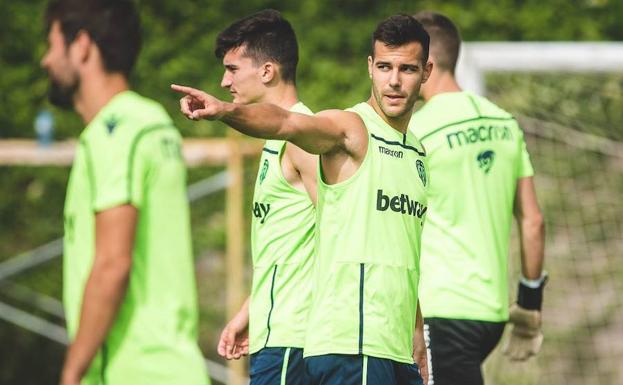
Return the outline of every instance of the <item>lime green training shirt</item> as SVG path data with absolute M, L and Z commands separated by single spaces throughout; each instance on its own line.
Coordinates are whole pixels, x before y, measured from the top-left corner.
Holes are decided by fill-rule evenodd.
M 253 277 L 250 307 L 250 353 L 254 353 L 265 347 L 290 347 L 303 348 L 311 293 L 311 270 L 314 248 L 315 209 L 307 192 L 296 189 L 287 182 L 282 173 L 281 161 L 286 145 L 286 141 L 268 140 L 265 144 L 260 161 L 254 192 L 251 241 L 253 261 Z M 299 102 L 292 107 L 290 111 L 308 114 L 313 114 L 305 105 Z
M 425 317 L 435 317 L 500 322 L 508 319 L 508 289 L 507 264 L 510 232 L 517 179 L 534 175 L 521 130 L 513 117 L 486 99 L 467 92 L 437 94 L 413 115 L 410 125 L 410 130 L 419 137 L 428 152 L 431 179 L 428 217 L 422 238 L 422 277 L 420 287 L 421 308 Z
M 364 160 L 353 176 L 342 182 L 330 185 L 325 183 L 320 168 L 318 182 L 317 244 L 311 308 L 304 356 L 333 354 L 360 354 L 413 364 L 413 336 L 416 325 L 416 314 L 418 295 L 420 238 L 427 207 L 428 174 L 424 149 L 412 133 L 403 134 L 387 124 L 368 103 L 361 103 L 349 110 L 358 114 L 366 125 L 368 132 L 368 146 Z
M 78 329 L 83 294 L 95 255 L 95 214 L 121 205 L 130 204 L 139 209 L 129 282 L 123 302 L 105 341 L 83 380 L 82 384 L 148 385 L 180 383 L 202 385 L 208 383 L 204 360 L 197 346 L 197 303 L 186 185 L 186 171 L 181 152 L 181 137 L 168 115 L 160 105 L 133 92 L 127 91 L 118 94 L 103 107 L 82 133 L 69 180 L 64 211 L 65 231 L 64 242 L 63 291 L 69 337 L 73 339 Z

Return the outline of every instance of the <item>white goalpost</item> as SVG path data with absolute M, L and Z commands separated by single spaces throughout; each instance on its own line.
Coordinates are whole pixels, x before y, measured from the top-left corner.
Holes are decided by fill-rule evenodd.
M 584 43 L 568 42 L 470 42 L 462 45 L 457 70 L 457 77 L 462 87 L 475 93 L 482 95 L 486 94 L 486 86 L 484 80 L 484 73 L 490 72 L 623 72 L 623 43 L 588 42 Z

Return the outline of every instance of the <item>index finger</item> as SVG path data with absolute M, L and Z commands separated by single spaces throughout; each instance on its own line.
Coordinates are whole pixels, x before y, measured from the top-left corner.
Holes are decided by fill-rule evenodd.
M 225 357 L 226 353 L 225 352 L 225 343 L 223 339 L 223 337 L 222 336 L 219 340 L 217 347 L 217 351 L 220 356 Z
M 191 87 L 174 84 L 171 84 L 171 89 L 177 92 L 187 94 L 195 97 L 199 97 L 204 93 L 201 91 Z

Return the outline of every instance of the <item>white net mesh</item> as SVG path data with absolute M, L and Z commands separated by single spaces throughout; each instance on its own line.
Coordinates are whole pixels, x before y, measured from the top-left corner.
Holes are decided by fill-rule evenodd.
M 620 101 L 620 94 L 600 91 L 621 86 L 620 76 L 617 82 L 611 80 L 607 82 L 583 79 L 593 87 L 575 87 L 575 93 L 564 87 L 548 87 L 532 78 L 522 86 L 550 99 L 552 105 L 566 101 L 566 108 L 535 108 L 533 115 L 542 116 L 548 115 L 552 121 L 519 115 L 519 121 L 526 134 L 526 139 L 536 173 L 535 180 L 540 203 L 546 219 L 546 268 L 551 276 L 544 297 L 543 319 L 545 339 L 541 353 L 535 358 L 525 363 L 512 363 L 502 356 L 499 346 L 486 363 L 486 384 L 544 384 L 576 385 L 590 383 L 604 385 L 623 384 L 623 301 L 620 295 L 623 290 L 623 201 L 623 142 L 607 138 L 621 138 L 620 113 L 613 111 L 609 121 L 607 113 L 613 100 Z M 511 254 L 510 283 L 514 294 L 519 272 L 519 258 L 516 251 Z M 594 94 L 590 101 L 577 97 L 588 90 Z M 601 111 L 601 121 L 590 117 Z M 515 235 L 513 249 L 517 248 L 517 240 Z M 589 122 L 585 127 L 582 120 Z

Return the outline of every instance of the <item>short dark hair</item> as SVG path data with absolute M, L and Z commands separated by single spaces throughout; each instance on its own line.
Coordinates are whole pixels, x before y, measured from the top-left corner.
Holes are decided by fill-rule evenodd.
M 374 45 L 378 41 L 389 47 L 398 47 L 413 42 L 418 42 L 422 45 L 424 63 L 428 62 L 429 46 L 430 39 L 428 34 L 420 23 L 412 16 L 404 14 L 397 14 L 389 17 L 378 24 L 372 36 L 371 47 L 371 54 L 374 58 Z
M 430 11 L 421 11 L 414 16 L 424 27 L 431 37 L 431 49 L 434 53 L 437 68 L 454 73 L 458 59 L 461 42 L 461 37 L 457 27 L 449 18 L 442 14 Z
M 51 28 L 53 22 L 58 21 L 67 46 L 72 43 L 80 31 L 85 31 L 95 43 L 101 53 L 104 67 L 107 72 L 119 72 L 128 77 L 132 71 L 141 47 L 141 31 L 139 15 L 132 1 L 128 0 L 51 0 L 48 5 L 45 16 L 47 31 Z
M 296 69 L 298 62 L 298 46 L 295 33 L 290 23 L 276 10 L 266 9 L 239 20 L 233 23 L 219 34 L 216 40 L 215 56 L 221 60 L 229 50 L 244 46 L 244 54 L 253 60 L 254 64 L 258 65 L 268 60 L 278 63 L 281 68 L 281 76 L 285 82 L 294 84 L 296 80 Z

